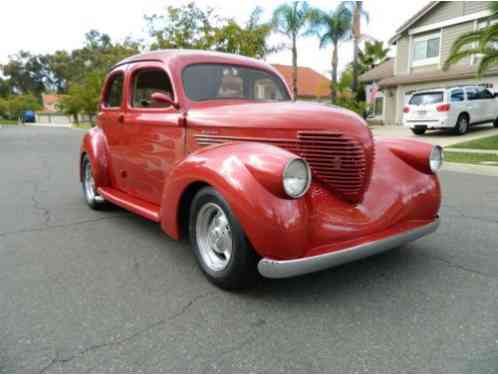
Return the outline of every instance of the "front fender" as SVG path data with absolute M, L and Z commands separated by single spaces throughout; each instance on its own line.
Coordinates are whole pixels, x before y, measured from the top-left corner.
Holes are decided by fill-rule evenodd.
M 80 180 L 82 180 L 82 167 L 81 163 L 83 154 L 86 154 L 90 160 L 92 165 L 92 169 L 96 186 L 99 187 L 110 186 L 111 182 L 109 170 L 109 150 L 105 135 L 101 128 L 96 127 L 89 130 L 85 135 L 83 139 L 80 151 Z
M 202 182 L 213 187 L 226 199 L 253 246 L 260 255 L 277 259 L 284 257 L 293 258 L 300 256 L 305 250 L 307 239 L 308 210 L 304 198 L 293 200 L 284 195 L 282 185 L 282 171 L 288 161 L 296 156 L 280 148 L 271 145 L 258 143 L 227 143 L 202 149 L 190 155 L 173 169 L 167 178 L 162 197 L 160 215 L 162 229 L 173 238 L 179 238 L 179 210 L 181 197 L 191 184 Z

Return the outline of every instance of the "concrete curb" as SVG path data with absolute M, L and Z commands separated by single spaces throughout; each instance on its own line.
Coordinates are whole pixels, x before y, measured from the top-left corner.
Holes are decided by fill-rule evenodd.
M 475 149 L 457 148 L 453 148 L 449 147 L 444 149 L 445 152 L 455 152 L 468 153 L 483 154 L 498 155 L 498 150 L 493 150 Z
M 486 176 L 498 176 L 498 167 L 485 166 L 470 164 L 456 163 L 444 162 L 442 169 L 442 171 L 447 171 L 451 172 L 472 174 Z

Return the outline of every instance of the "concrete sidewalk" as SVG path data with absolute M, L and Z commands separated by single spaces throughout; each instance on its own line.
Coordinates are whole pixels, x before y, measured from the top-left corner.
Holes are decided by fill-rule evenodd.
M 448 131 L 429 131 L 422 136 L 414 135 L 408 127 L 390 125 L 380 126 L 374 126 L 370 127 L 373 133 L 376 138 L 406 138 L 429 143 L 446 147 L 459 143 L 473 140 L 495 135 L 498 135 L 498 128 L 494 128 L 491 123 L 472 127 L 467 134 L 463 135 L 464 136 L 452 134 Z

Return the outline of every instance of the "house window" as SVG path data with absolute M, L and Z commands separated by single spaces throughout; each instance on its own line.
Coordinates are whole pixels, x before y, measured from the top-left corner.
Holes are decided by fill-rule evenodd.
M 417 38 L 413 39 L 413 49 L 412 66 L 430 65 L 439 63 L 440 49 L 440 33 Z
M 383 112 L 383 108 L 384 98 L 382 97 L 378 97 L 375 99 L 374 108 L 374 112 L 375 116 L 382 116 Z

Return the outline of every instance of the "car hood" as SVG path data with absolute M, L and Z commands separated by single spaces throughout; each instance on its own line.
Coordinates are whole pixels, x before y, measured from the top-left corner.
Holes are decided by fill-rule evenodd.
M 300 102 L 247 102 L 232 104 L 218 104 L 214 100 L 191 109 L 188 113 L 188 120 L 189 126 L 195 126 L 208 127 L 215 132 L 217 128 L 229 128 L 244 129 L 250 133 L 252 129 L 261 131 L 274 130 L 277 134 L 284 130 L 295 131 L 303 131 L 314 130 L 339 132 L 345 134 L 353 135 L 357 138 L 371 138 L 371 134 L 364 120 L 353 112 L 342 108 L 318 103 Z

